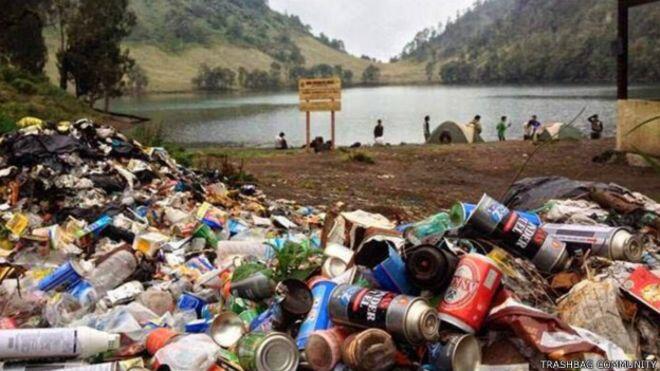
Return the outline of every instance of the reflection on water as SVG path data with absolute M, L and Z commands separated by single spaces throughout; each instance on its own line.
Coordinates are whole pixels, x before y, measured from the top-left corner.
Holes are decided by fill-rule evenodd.
M 605 136 L 614 135 L 616 99 L 615 87 L 595 86 L 492 87 L 424 86 L 402 86 L 395 87 L 360 88 L 344 89 L 342 99 L 342 111 L 337 113 L 337 140 L 340 145 L 348 145 L 356 142 L 371 143 L 373 128 L 377 119 L 383 118 L 386 141 L 392 143 L 419 143 L 423 141 L 422 123 L 424 115 L 430 115 L 433 127 L 447 120 L 466 123 L 475 115 L 481 115 L 484 128 L 483 137 L 487 140 L 496 140 L 495 125 L 500 116 L 507 115 L 513 124 L 508 133 L 509 139 L 522 136 L 522 124 L 534 113 L 543 122 L 567 122 L 586 106 L 585 112 L 575 126 L 587 132 L 586 117 L 597 112 L 605 123 Z M 292 144 L 298 145 L 304 142 L 305 115 L 297 109 L 297 92 L 211 95 L 182 94 L 149 96 L 142 98 L 124 98 L 113 102 L 112 110 L 150 117 L 155 121 L 164 123 L 165 133 L 169 140 L 184 143 L 207 143 L 271 145 L 277 133 L 284 131 Z M 312 136 L 330 137 L 330 113 L 312 113 Z M 631 89 L 631 97 L 660 97 L 660 87 L 643 87 Z

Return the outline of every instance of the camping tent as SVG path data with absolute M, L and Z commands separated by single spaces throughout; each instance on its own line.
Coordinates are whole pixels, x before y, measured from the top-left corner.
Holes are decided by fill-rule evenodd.
M 451 137 L 451 143 L 472 143 L 474 138 L 474 142 L 483 142 L 483 140 L 479 134 L 474 135 L 474 128 L 459 124 L 452 121 L 445 121 L 435 129 L 433 131 L 427 141 L 430 144 L 440 144 L 440 134 L 446 131 Z
M 538 138 L 542 141 L 559 140 L 571 139 L 578 140 L 583 138 L 583 135 L 581 131 L 575 127 L 566 125 L 565 123 L 556 122 L 552 123 L 544 124 Z

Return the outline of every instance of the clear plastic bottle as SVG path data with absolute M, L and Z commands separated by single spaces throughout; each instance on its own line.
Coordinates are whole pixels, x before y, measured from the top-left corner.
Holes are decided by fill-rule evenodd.
M 88 277 L 88 281 L 93 285 L 96 290 L 105 291 L 110 290 L 118 286 L 126 280 L 136 270 L 138 263 L 136 258 L 130 251 L 121 249 L 110 256 L 94 268 Z

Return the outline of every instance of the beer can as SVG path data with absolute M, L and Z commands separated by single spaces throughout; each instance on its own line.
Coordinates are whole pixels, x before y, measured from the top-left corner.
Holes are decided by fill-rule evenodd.
M 503 247 L 509 251 L 531 260 L 534 265 L 546 273 L 565 269 L 570 262 L 566 247 L 564 243 L 549 235 L 542 229 L 516 212 L 511 210 L 490 197 L 484 194 L 469 218 L 466 222 L 487 234 L 503 240 Z
M 294 341 L 291 337 L 283 333 L 277 332 L 271 332 L 267 334 L 260 332 L 252 332 L 245 335 L 239 340 L 237 353 L 241 367 L 247 370 L 266 371 L 292 371 L 297 369 L 299 362 L 299 353 Z
M 350 369 L 360 371 L 383 371 L 391 369 L 394 365 L 397 350 L 393 340 L 389 333 L 377 328 L 371 328 L 361 332 L 352 334 L 346 338 L 341 347 L 342 360 Z
M 548 234 L 565 243 L 569 251 L 574 254 L 584 253 L 590 250 L 592 255 L 600 256 L 615 260 L 625 260 L 633 262 L 640 262 L 643 252 L 643 241 L 638 235 L 634 235 L 624 228 L 620 227 L 597 226 L 589 225 L 563 224 L 557 224 L 547 223 L 542 227 Z
M 311 292 L 313 297 L 313 304 L 307 316 L 301 325 L 296 338 L 296 343 L 299 349 L 304 349 L 308 342 L 310 335 L 315 331 L 328 329 L 331 323 L 328 311 L 328 305 L 332 291 L 337 285 L 331 281 L 324 280 L 320 281 L 316 281 L 312 286 Z
M 38 289 L 42 291 L 48 291 L 61 288 L 66 289 L 74 286 L 80 282 L 88 269 L 81 262 L 73 261 L 68 261 L 43 278 L 38 284 Z
M 236 281 L 232 281 L 230 287 L 231 294 L 234 296 L 246 299 L 256 301 L 267 299 L 274 295 L 275 291 L 275 283 L 272 279 L 262 272 L 257 272 L 244 279 Z
M 389 257 L 377 265 L 373 269 L 373 274 L 381 289 L 400 294 L 405 294 L 414 295 L 419 293 L 419 290 L 410 282 L 406 273 L 406 267 L 404 262 L 400 255 L 391 247 L 389 249 Z
M 500 285 L 502 273 L 494 262 L 482 255 L 472 253 L 466 255 L 460 260 L 451 282 L 438 309 L 440 320 L 448 323 L 466 332 L 473 333 L 479 330 L 489 310 L 496 292 Z
M 470 334 L 450 334 L 445 337 L 444 341 L 427 345 L 429 364 L 433 370 L 442 371 L 472 371 L 478 369 L 482 357 L 480 344 L 474 335 Z
M 438 335 L 439 323 L 436 312 L 423 298 L 404 295 L 397 295 L 391 292 L 369 289 L 351 285 L 339 285 L 332 292 L 328 306 L 332 322 L 346 325 L 367 328 L 375 327 L 389 331 L 413 344 L 418 344 L 425 341 L 433 341 Z
M 247 309 L 239 313 L 238 315 L 248 328 L 249 328 L 252 322 L 260 315 L 259 311 L 255 308 L 250 308 L 252 309 Z
M 304 352 L 305 358 L 310 367 L 317 371 L 329 371 L 333 369 L 337 363 L 341 362 L 341 346 L 349 335 L 349 331 L 345 328 L 341 327 L 335 327 L 327 330 L 318 330 L 311 333 L 308 337 Z
M 405 251 L 406 261 L 406 272 L 411 282 L 420 288 L 430 290 L 436 293 L 443 292 L 446 288 L 451 280 L 459 259 L 456 255 L 445 248 L 428 245 L 421 245 Z

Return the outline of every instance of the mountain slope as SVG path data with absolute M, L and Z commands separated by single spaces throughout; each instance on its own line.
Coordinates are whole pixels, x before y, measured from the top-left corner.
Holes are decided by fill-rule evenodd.
M 236 72 L 241 67 L 249 71 L 256 70 L 269 71 L 273 62 L 283 66 L 285 71 L 300 65 L 309 68 L 319 64 L 338 65 L 353 72 L 354 82 L 359 82 L 362 72 L 372 63 L 382 69 L 380 83 L 398 83 L 423 82 L 423 64 L 415 62 L 391 64 L 375 63 L 352 56 L 341 50 L 332 48 L 311 33 L 308 26 L 304 25 L 297 16 L 279 14 L 268 7 L 265 0 L 131 0 L 131 8 L 137 16 L 137 23 L 131 35 L 124 43 L 138 63 L 146 72 L 149 79 L 148 91 L 156 92 L 192 91 L 193 87 L 191 80 L 197 75 L 200 64 L 229 68 Z M 55 55 L 58 43 L 56 32 L 47 32 L 47 44 L 49 48 L 49 62 L 46 69 L 52 81 L 56 81 Z M 296 81 L 290 81 L 284 76 L 285 84 L 294 85 Z
M 421 32 L 404 50 L 401 58 L 425 63 L 431 79 L 451 83 L 512 82 L 597 82 L 614 81 L 616 73 L 616 63 L 611 44 L 616 38 L 616 0 L 486 0 L 481 1 L 457 19 L 449 23 L 441 30 L 428 30 Z M 660 3 L 633 8 L 630 13 L 630 46 L 631 80 L 641 82 L 660 82 L 660 26 Z

